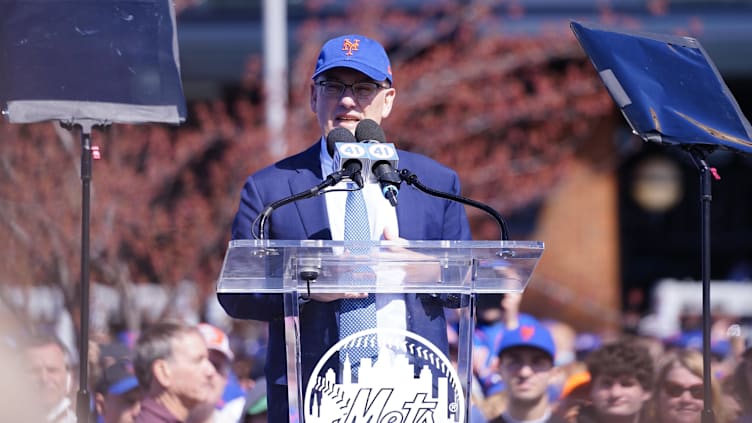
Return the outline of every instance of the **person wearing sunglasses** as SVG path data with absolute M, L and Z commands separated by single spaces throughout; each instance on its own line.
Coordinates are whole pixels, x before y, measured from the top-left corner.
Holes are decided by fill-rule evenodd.
M 696 423 L 701 421 L 704 401 L 703 374 L 703 362 L 701 353 L 691 349 L 680 349 L 668 356 L 659 366 L 654 390 L 652 398 L 648 405 L 649 421 L 659 423 Z M 716 423 L 730 423 L 732 418 L 728 411 L 730 407 L 723 403 L 724 399 L 720 384 L 711 372 L 712 407 Z

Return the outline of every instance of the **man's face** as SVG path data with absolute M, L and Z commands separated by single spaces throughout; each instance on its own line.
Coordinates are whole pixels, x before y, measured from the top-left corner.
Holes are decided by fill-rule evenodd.
M 547 388 L 554 370 L 552 359 L 548 354 L 536 348 L 524 347 L 518 347 L 507 350 L 500 356 L 499 365 L 499 372 L 506 384 L 510 401 L 529 403 L 536 403 L 547 396 Z
M 606 375 L 599 375 L 593 382 L 590 394 L 592 402 L 598 413 L 605 421 L 637 415 L 651 395 L 649 391 L 646 391 L 634 376 L 622 375 L 618 377 L 614 377 Z
M 169 368 L 169 385 L 166 389 L 181 401 L 188 410 L 201 403 L 209 401 L 211 392 L 211 380 L 214 370 L 208 359 L 208 352 L 203 337 L 197 332 L 187 332 L 172 340 L 172 357 L 166 361 Z
M 65 353 L 57 344 L 51 343 L 45 345 L 29 348 L 27 354 L 33 379 L 36 384 L 41 396 L 42 403 L 46 408 L 50 408 L 58 403 L 68 394 L 70 373 L 66 365 Z
M 316 113 L 318 122 L 325 136 L 335 127 L 343 127 L 354 133 L 357 123 L 364 119 L 371 119 L 378 123 L 390 114 L 396 92 L 394 88 L 377 89 L 371 96 L 364 97 L 356 95 L 349 86 L 340 96 L 327 95 L 325 87 L 317 86 L 315 82 L 326 81 L 335 81 L 350 84 L 361 82 L 376 82 L 385 86 L 389 82 L 379 81 L 374 81 L 365 74 L 349 68 L 334 68 L 319 76 L 311 86 L 311 108 Z
M 137 388 L 124 393 L 120 395 L 96 393 L 95 399 L 98 411 L 102 418 L 104 423 L 133 423 L 135 416 L 140 412 L 141 390 Z

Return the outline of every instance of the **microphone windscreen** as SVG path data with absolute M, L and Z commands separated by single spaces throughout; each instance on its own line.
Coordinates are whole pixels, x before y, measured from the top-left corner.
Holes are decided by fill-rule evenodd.
M 338 127 L 331 130 L 327 136 L 327 150 L 330 156 L 334 157 L 335 144 L 338 142 L 356 142 L 356 138 L 347 128 Z
M 381 142 L 386 142 L 386 138 L 385 134 L 383 130 L 378 123 L 371 119 L 364 119 L 358 123 L 355 132 L 355 137 L 358 142 L 373 140 Z

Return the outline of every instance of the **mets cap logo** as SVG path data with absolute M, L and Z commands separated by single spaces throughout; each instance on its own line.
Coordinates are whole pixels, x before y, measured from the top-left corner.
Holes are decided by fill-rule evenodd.
M 524 341 L 529 341 L 535 334 L 535 327 L 531 326 L 522 326 L 520 329 L 520 333 L 523 340 Z
M 359 46 L 360 40 L 355 38 L 354 42 L 352 41 L 348 38 L 347 38 L 343 40 L 342 51 L 346 51 L 345 55 L 347 56 L 351 56 L 353 55 L 353 51 L 357 51 L 359 50 Z

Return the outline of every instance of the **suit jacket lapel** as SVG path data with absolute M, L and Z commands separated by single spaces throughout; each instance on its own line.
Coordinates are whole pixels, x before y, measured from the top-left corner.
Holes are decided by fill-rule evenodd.
M 416 234 L 420 227 L 421 223 L 416 217 L 418 215 L 416 207 L 419 207 L 421 203 L 419 196 L 425 195 L 413 187 L 409 187 L 404 181 L 400 188 L 396 210 L 400 236 L 407 239 L 415 239 Z M 399 168 L 411 169 L 411 164 L 409 159 L 405 160 L 401 159 Z
M 328 238 L 323 239 L 331 239 L 331 234 L 325 200 L 323 195 L 319 195 L 315 197 L 295 202 L 303 227 L 308 239 L 322 239 L 322 236 L 327 237 L 322 232 L 323 227 L 327 229 Z M 308 169 L 301 169 L 297 175 L 289 180 L 290 189 L 292 193 L 299 193 L 307 191 L 314 187 L 323 181 L 323 177 L 321 174 L 321 164 L 319 158 L 320 148 L 316 145 L 304 152 L 302 158 Z

